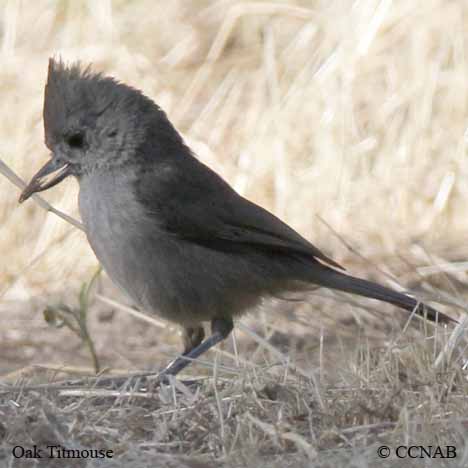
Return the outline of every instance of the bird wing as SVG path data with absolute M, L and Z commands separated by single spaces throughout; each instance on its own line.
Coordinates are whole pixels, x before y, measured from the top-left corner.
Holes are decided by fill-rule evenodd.
M 320 260 L 332 266 L 343 269 L 340 265 L 330 258 L 281 220 L 263 208 L 236 194 L 234 198 L 222 209 L 217 208 L 210 214 L 218 220 L 218 227 L 216 231 L 216 235 L 231 242 L 236 242 L 254 245 L 271 250 L 285 251 Z
M 342 266 L 327 256 L 285 223 L 271 213 L 241 196 L 236 192 L 220 177 L 210 169 L 197 161 L 200 166 L 190 167 L 183 170 L 173 170 L 163 171 L 165 179 L 149 174 L 140 179 L 140 196 L 156 217 L 158 223 L 165 231 L 184 239 L 214 248 L 230 250 L 234 248 L 249 245 L 265 250 L 294 254 L 311 259 L 319 260 L 331 266 L 344 270 Z

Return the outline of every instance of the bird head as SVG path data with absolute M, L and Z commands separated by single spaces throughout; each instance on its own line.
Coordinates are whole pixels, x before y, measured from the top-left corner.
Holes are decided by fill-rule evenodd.
M 60 60 L 49 59 L 47 84 L 45 88 L 43 116 L 46 145 L 51 152 L 51 158 L 33 177 L 20 196 L 20 202 L 26 201 L 33 193 L 46 190 L 56 185 L 70 175 L 80 178 L 95 171 L 113 169 L 138 158 L 139 150 L 150 134 L 156 129 L 160 137 L 164 135 L 164 128 L 171 135 L 176 134 L 164 113 L 156 104 L 137 90 L 113 79 L 91 71 L 89 67 L 82 68 L 79 63 L 67 66 Z

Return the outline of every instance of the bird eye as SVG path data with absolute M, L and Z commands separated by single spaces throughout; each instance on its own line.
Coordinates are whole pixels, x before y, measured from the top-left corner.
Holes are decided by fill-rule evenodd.
M 84 136 L 82 133 L 76 132 L 78 133 L 74 133 L 67 137 L 66 141 L 68 145 L 72 148 L 83 148 L 84 144 Z

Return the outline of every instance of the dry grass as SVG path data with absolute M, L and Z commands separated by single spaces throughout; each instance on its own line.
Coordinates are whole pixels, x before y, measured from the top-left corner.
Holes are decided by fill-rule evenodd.
M 467 89 L 468 3 L 448 0 L 380 1 L 184 1 L 19 2 L 12 0 L 1 3 L 0 158 L 26 180 L 48 156 L 43 141 L 41 108 L 48 56 L 60 53 L 65 60 L 80 60 L 141 89 L 163 107 L 199 156 L 226 177 L 241 193 L 275 212 L 356 274 L 423 291 L 426 297 L 443 300 L 452 316 L 465 306 L 467 257 L 464 241 L 468 226 Z M 112 448 L 118 455 L 111 466 L 221 466 L 374 466 L 378 444 L 457 445 L 457 459 L 447 466 L 467 466 L 467 391 L 463 329 L 448 346 L 449 331 L 414 320 L 405 328 L 405 316 L 391 308 L 340 297 L 335 302 L 317 296 L 308 304 L 276 304 L 245 321 L 264 341 L 237 331 L 237 353 L 231 342 L 205 359 L 209 368 L 195 367 L 203 377 L 199 387 L 164 388 L 150 398 L 142 394 L 66 394 L 58 390 L 10 390 L 0 395 L 0 459 L 7 460 L 15 443 L 44 443 L 44 435 L 71 447 Z M 79 370 L 92 366 L 87 351 L 70 331 L 50 329 L 40 314 L 45 306 L 62 302 L 75 308 L 82 283 L 89 281 L 98 266 L 82 233 L 33 203 L 17 206 L 18 189 L 1 177 L 0 228 L 0 369 L 4 374 L 37 364 Z M 131 370 L 162 364 L 179 349 L 175 330 L 151 326 L 96 298 L 90 309 L 89 325 L 102 366 Z M 70 181 L 44 195 L 55 207 L 77 217 L 76 184 Z M 28 377 L 44 382 L 54 372 L 29 368 Z M 101 296 L 119 298 L 104 277 L 98 291 Z M 340 237 L 367 259 L 353 254 Z

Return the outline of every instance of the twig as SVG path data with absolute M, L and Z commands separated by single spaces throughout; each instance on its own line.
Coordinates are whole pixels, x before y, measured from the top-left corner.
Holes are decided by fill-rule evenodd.
M 447 364 L 450 360 L 453 351 L 460 340 L 464 335 L 465 332 L 468 328 L 468 317 L 465 317 L 462 322 L 461 322 L 456 326 L 444 347 L 444 349 L 440 352 L 435 361 L 434 366 L 435 369 L 439 368 L 443 363 Z
M 51 205 L 44 199 L 38 194 L 33 194 L 32 198 L 43 209 L 56 215 L 80 230 L 85 231 L 82 223 L 70 216 L 58 210 Z M 0 158 L 0 173 L 4 175 L 7 179 L 19 188 L 24 189 L 27 184 Z

